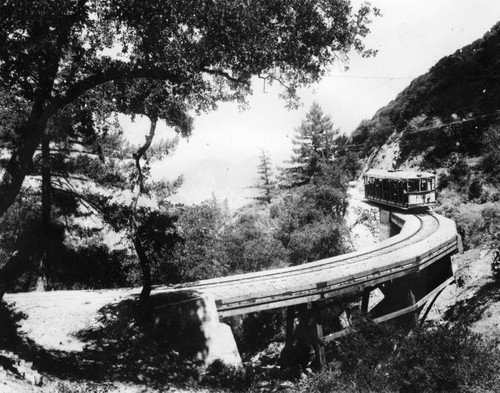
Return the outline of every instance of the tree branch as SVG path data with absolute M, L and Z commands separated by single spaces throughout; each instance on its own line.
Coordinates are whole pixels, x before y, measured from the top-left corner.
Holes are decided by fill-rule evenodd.
M 212 75 L 220 76 L 234 83 L 246 85 L 246 86 L 250 86 L 250 82 L 248 79 L 235 77 L 231 75 L 226 71 L 225 71 L 218 69 L 214 69 L 204 68 L 201 70 L 205 73 Z
M 187 81 L 187 77 L 169 71 L 163 68 L 144 68 L 137 66 L 130 68 L 126 65 L 122 63 L 118 63 L 113 66 L 89 76 L 75 83 L 68 88 L 65 93 L 55 98 L 47 105 L 47 109 L 49 116 L 55 114 L 58 110 L 74 101 L 89 90 L 108 82 L 128 79 L 129 80 L 141 78 L 145 78 L 161 80 L 168 80 L 172 82 L 179 83 Z

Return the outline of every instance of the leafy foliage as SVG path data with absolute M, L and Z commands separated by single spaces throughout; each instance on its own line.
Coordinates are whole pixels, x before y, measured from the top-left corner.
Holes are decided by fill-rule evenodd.
M 497 124 L 488 128 L 483 137 L 483 145 L 484 153 L 481 159 L 481 166 L 488 179 L 494 184 L 499 185 L 500 181 L 500 125 Z
M 346 252 L 347 248 L 345 241 L 347 237 L 343 216 L 347 205 L 347 187 L 345 174 L 334 166 L 323 165 L 321 174 L 315 178 L 314 182 L 295 189 L 285 194 L 276 209 L 278 213 L 276 237 L 281 241 L 290 254 L 290 262 L 295 265 L 336 255 Z
M 249 209 L 249 211 L 244 211 L 236 215 L 232 222 L 225 225 L 222 235 L 223 246 L 228 266 L 231 272 L 243 272 L 258 271 L 278 266 L 287 261 L 287 254 L 281 242 L 276 239 L 273 233 L 272 226 L 272 221 L 264 214 Z
M 91 111 L 142 114 L 165 121 L 184 135 L 192 129 L 188 110 L 203 111 L 213 109 L 222 101 L 243 101 L 250 92 L 250 80 L 255 75 L 286 86 L 284 95 L 291 104 L 296 102 L 298 88 L 319 80 L 324 75 L 326 67 L 340 57 L 346 59 L 351 48 L 368 57 L 374 52 L 365 49 L 362 40 L 368 33 L 369 18 L 373 9 L 363 4 L 355 14 L 347 1 L 313 3 L 293 1 L 235 3 L 231 1 L 214 2 L 197 0 L 164 2 L 154 0 L 135 2 L 127 0 L 83 1 L 24 0 L 19 2 L 4 2 L 0 8 L 0 48 L 0 83 L 9 121 L 2 121 L 2 136 L 10 135 L 11 155 L 0 183 L 0 215 L 13 203 L 29 170 L 34 154 L 51 120 L 66 111 L 71 106 L 83 101 Z M 19 109 L 24 112 L 10 121 L 10 114 Z
M 356 325 L 354 334 L 340 341 L 337 350 L 340 354 L 339 361 L 330 368 L 303 382 L 299 391 L 314 392 L 341 391 L 346 392 L 365 391 L 388 392 L 466 392 L 497 391 L 500 385 L 498 370 L 500 363 L 500 354 L 496 348 L 484 342 L 461 324 L 437 326 L 417 329 L 409 335 L 402 335 L 387 327 L 360 320 Z
M 222 228 L 228 213 L 220 206 L 215 198 L 197 205 L 183 207 L 179 214 L 179 218 L 177 223 L 179 234 L 183 240 L 175 248 L 173 255 L 173 269 L 175 273 L 172 277 L 172 282 L 192 281 L 220 276 L 227 274 L 228 268 L 223 262 L 224 260 L 223 251 L 220 246 L 221 244 Z

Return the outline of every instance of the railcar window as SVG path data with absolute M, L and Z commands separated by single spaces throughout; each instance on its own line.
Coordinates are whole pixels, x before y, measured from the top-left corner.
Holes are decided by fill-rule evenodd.
M 428 179 L 421 179 L 421 191 L 427 191 L 428 189 Z
M 408 186 L 409 192 L 418 192 L 419 190 L 419 183 L 420 183 L 418 179 L 411 179 L 409 180 L 408 181 Z

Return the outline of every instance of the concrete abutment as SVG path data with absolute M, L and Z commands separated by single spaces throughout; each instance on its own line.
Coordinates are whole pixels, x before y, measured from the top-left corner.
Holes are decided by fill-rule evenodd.
M 241 367 L 241 359 L 231 328 L 227 325 L 220 322 L 214 298 L 208 294 L 192 291 L 164 293 L 152 296 L 155 322 L 156 328 L 166 336 L 172 344 L 173 349 L 177 350 L 182 357 L 194 359 L 202 362 L 207 366 L 217 359 L 228 365 L 235 367 Z

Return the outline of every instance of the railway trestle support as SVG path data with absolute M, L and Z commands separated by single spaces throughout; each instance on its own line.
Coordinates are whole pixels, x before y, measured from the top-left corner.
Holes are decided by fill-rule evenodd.
M 382 323 L 390 321 L 400 327 L 414 328 L 425 321 L 435 301 L 444 289 L 454 281 L 451 266 L 451 259 L 448 255 L 437 262 L 414 274 L 395 279 L 380 285 L 365 288 L 357 299 L 353 298 L 332 300 L 328 302 L 321 300 L 287 308 L 286 331 L 286 341 L 282 356 L 282 365 L 290 367 L 294 361 L 304 368 L 307 364 L 307 353 L 312 348 L 315 354 L 315 366 L 320 369 L 326 364 L 326 356 L 325 345 L 346 335 L 352 331 L 351 324 L 356 315 L 368 315 L 375 323 Z M 337 330 L 325 335 L 325 313 L 329 319 L 327 326 L 337 326 Z M 379 291 L 384 295 L 382 299 L 375 297 L 376 304 L 371 304 L 371 300 L 375 291 Z M 340 324 L 343 316 L 344 327 Z M 339 309 L 340 304 L 347 308 Z

